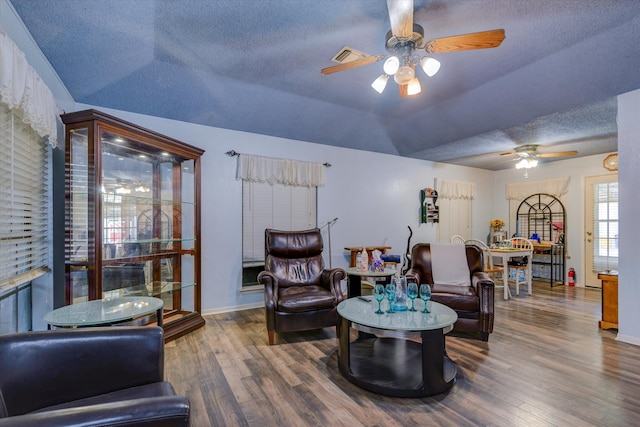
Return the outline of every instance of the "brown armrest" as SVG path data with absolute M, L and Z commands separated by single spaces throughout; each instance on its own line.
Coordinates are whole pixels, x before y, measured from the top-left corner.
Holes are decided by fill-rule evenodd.
M 4 426 L 19 427 L 25 426 L 56 427 L 65 427 L 75 425 L 108 426 L 125 426 L 129 427 L 140 426 L 148 427 L 155 426 L 188 426 L 190 417 L 189 400 L 184 396 L 162 396 L 99 404 L 82 407 L 77 407 L 38 412 L 4 418 L 0 418 L 0 427 Z
M 346 278 L 346 272 L 341 268 L 336 268 L 332 269 L 327 269 L 323 270 L 321 278 L 323 282 L 323 286 L 330 290 L 337 298 L 337 302 L 341 302 L 343 298 L 341 283 L 341 279 L 342 280 Z
M 268 271 L 261 271 L 257 278 L 258 282 L 264 286 L 265 305 L 267 309 L 273 309 L 277 308 L 278 281 L 274 274 Z
M 417 283 L 418 285 L 422 284 L 419 271 L 416 269 L 411 268 L 405 273 L 406 281 L 407 279 L 407 284 L 410 283 Z

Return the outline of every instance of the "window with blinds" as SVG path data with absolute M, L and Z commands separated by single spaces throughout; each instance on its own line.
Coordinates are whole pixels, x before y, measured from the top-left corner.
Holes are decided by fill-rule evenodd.
M 48 164 L 49 148 L 29 125 L 24 123 L 22 115 L 18 110 L 10 110 L 4 103 L 0 106 L 0 287 L 20 285 L 33 279 L 44 272 L 49 259 L 48 224 Z
M 243 252 L 243 286 L 257 285 L 257 275 L 263 270 L 265 257 L 264 249 L 265 229 L 270 228 L 287 231 L 294 230 L 303 230 L 316 227 L 317 187 L 287 186 L 279 184 L 272 184 L 243 181 L 243 196 L 242 200 L 243 222 L 242 238 Z
M 616 182 L 593 183 L 593 204 L 594 210 L 593 214 L 594 228 L 593 266 L 594 272 L 609 270 L 618 270 L 618 183 Z

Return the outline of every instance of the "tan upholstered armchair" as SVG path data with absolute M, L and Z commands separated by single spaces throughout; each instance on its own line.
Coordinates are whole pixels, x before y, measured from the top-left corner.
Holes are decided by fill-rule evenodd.
M 431 245 L 427 243 L 419 243 L 412 248 L 411 257 L 412 267 L 406 274 L 407 282 L 414 282 L 420 284 L 429 284 L 432 289 L 432 301 L 441 303 L 455 310 L 458 315 L 458 319 L 454 326 L 454 330 L 469 330 L 479 332 L 482 341 L 488 341 L 489 333 L 493 332 L 494 320 L 494 298 L 495 288 L 493 280 L 483 270 L 483 254 L 481 249 L 473 245 L 466 245 L 464 249 L 469 273 L 467 285 L 440 283 L 433 278 Z
M 336 325 L 336 334 L 339 335 L 339 326 L 336 306 L 343 300 L 341 281 L 347 276 L 342 268 L 325 269 L 322 256 L 323 242 L 319 228 L 302 231 L 281 231 L 270 229 L 265 230 L 265 270 L 258 275 L 258 282 L 264 285 L 267 330 L 270 346 L 274 343 L 275 332 L 290 332 L 317 329 Z

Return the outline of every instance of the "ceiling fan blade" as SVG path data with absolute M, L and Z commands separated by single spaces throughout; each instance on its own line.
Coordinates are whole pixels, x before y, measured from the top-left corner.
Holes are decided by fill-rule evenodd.
M 381 56 L 374 56 L 368 56 L 363 58 L 348 62 L 324 68 L 321 71 L 322 74 L 332 74 L 338 72 L 355 68 L 376 62 L 376 61 L 380 60 Z
M 516 154 L 518 153 L 512 152 L 505 152 L 503 153 L 498 154 L 501 156 L 511 156 Z
M 428 41 L 425 46 L 426 53 L 439 53 L 490 48 L 494 48 L 499 46 L 505 38 L 505 33 L 503 29 L 494 30 L 474 33 L 447 37 L 435 39 Z
M 410 37 L 413 33 L 413 0 L 387 0 L 387 5 L 389 13 L 392 34 L 397 38 Z
M 538 153 L 536 156 L 540 158 L 562 157 L 567 156 L 573 156 L 578 154 L 578 151 L 572 150 L 570 151 L 557 152 L 545 153 Z

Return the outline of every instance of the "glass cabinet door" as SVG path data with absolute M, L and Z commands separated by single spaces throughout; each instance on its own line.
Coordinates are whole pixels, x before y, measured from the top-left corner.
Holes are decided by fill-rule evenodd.
M 90 239 L 90 220 L 91 214 L 88 190 L 93 179 L 92 172 L 89 167 L 89 157 L 91 153 L 88 141 L 89 129 L 85 127 L 72 130 L 69 135 L 66 154 L 67 158 L 66 163 L 66 211 L 65 218 L 67 237 L 65 246 L 66 272 L 68 284 L 65 297 L 67 301 L 79 302 L 89 300 L 88 274 L 90 263 L 91 248 Z

